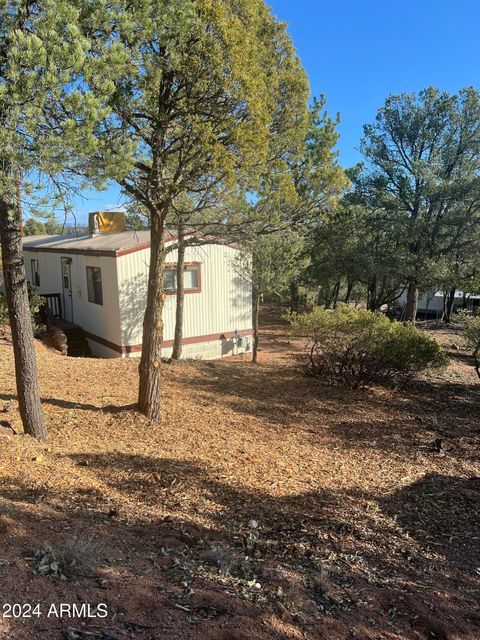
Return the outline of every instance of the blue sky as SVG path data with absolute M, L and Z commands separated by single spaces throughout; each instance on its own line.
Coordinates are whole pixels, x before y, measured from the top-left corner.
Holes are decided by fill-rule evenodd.
M 430 85 L 452 92 L 469 85 L 480 87 L 480 3 L 476 0 L 340 0 L 332 3 L 319 0 L 270 0 L 269 4 L 277 17 L 287 23 L 298 53 L 310 79 L 312 94 L 325 93 L 331 113 L 341 112 L 340 162 L 347 167 L 360 160 L 358 149 L 363 124 L 373 121 L 376 111 L 388 94 L 417 91 Z M 81 221 L 86 212 L 120 205 L 121 197 L 118 188 L 114 187 L 102 193 L 85 193 L 86 201 L 77 201 L 77 211 Z

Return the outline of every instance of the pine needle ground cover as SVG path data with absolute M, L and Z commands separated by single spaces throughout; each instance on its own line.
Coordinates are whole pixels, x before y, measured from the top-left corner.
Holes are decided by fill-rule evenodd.
M 480 482 L 479 478 L 480 386 L 471 361 L 463 350 L 453 349 L 449 368 L 395 389 L 375 388 L 365 391 L 325 387 L 304 374 L 300 361 L 301 344 L 289 340 L 280 324 L 263 328 L 259 365 L 234 359 L 212 362 L 188 362 L 165 368 L 163 423 L 155 431 L 135 412 L 138 361 L 65 358 L 39 344 L 38 351 L 41 390 L 51 438 L 46 446 L 11 430 L 21 431 L 14 393 L 12 348 L 7 342 L 0 343 L 0 592 L 2 602 L 41 603 L 44 611 L 54 602 L 107 604 L 108 617 L 0 619 L 0 639 L 17 640 L 72 638 L 202 639 L 223 640 L 258 639 L 399 640 L 412 639 L 475 640 L 480 629 Z M 432 329 L 431 334 L 448 346 L 459 340 L 451 331 Z

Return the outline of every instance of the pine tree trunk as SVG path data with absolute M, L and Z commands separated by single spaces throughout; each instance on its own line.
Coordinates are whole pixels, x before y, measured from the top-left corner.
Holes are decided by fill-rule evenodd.
M 164 218 L 157 213 L 151 219 L 151 237 L 150 260 L 147 295 L 147 304 L 144 318 L 143 331 L 142 353 L 139 368 L 139 388 L 138 405 L 139 411 L 154 423 L 159 423 L 161 415 L 161 400 L 160 396 L 161 376 L 161 348 L 163 340 L 163 312 L 164 300 L 163 281 L 165 257 L 164 234 Z
M 332 298 L 333 309 L 336 309 L 338 304 L 338 298 L 340 290 L 340 281 L 338 281 L 335 286 L 334 288 L 333 299 Z
M 253 293 L 253 306 L 252 315 L 253 337 L 253 343 L 252 362 L 257 364 L 258 356 L 259 334 L 258 335 L 259 315 L 260 297 L 257 291 L 254 288 Z
M 181 357 L 182 351 L 183 326 L 184 310 L 184 275 L 185 255 L 184 232 L 184 227 L 182 223 L 178 225 L 178 249 L 177 254 L 176 281 L 176 312 L 174 340 L 171 359 L 175 361 L 179 361 Z
M 367 309 L 371 311 L 376 311 L 378 302 L 377 295 L 377 276 L 375 273 L 372 277 L 369 283 L 367 305 Z
M 348 280 L 347 283 L 347 288 L 344 300 L 344 303 L 347 304 L 350 302 L 350 298 L 352 293 L 353 287 L 353 282 L 350 280 Z
M 10 206 L 6 201 L 0 201 L 0 233 L 5 291 L 13 342 L 16 382 L 20 415 L 22 420 L 24 432 L 42 441 L 47 441 L 47 432 L 41 406 L 38 384 L 35 345 L 30 311 L 21 235 L 21 209 Z
M 295 312 L 299 312 L 300 302 L 300 298 L 298 282 L 294 279 L 290 284 L 290 311 Z
M 416 281 L 408 281 L 407 297 L 407 301 L 405 313 L 405 321 L 415 323 L 416 319 L 418 302 L 418 287 Z
M 451 318 L 454 305 L 455 298 L 456 286 L 448 292 L 446 299 L 446 303 L 444 315 L 444 322 L 448 324 L 451 322 Z
M 475 370 L 480 380 L 480 344 L 475 350 L 473 354 Z

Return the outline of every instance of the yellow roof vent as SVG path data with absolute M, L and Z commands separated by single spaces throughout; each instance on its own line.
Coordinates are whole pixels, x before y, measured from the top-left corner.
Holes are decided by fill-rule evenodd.
M 95 235 L 109 233 L 122 232 L 126 230 L 126 218 L 124 212 L 114 211 L 116 212 L 93 212 L 89 213 L 89 231 L 90 235 Z

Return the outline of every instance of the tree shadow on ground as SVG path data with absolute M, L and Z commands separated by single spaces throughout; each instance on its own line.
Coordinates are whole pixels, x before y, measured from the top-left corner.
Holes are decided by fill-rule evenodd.
M 136 409 L 136 404 L 132 403 L 124 405 L 115 405 L 111 404 L 105 405 L 97 405 L 74 401 L 75 400 L 70 401 L 56 398 L 46 397 L 42 397 L 40 402 L 64 409 L 72 409 L 84 411 L 97 411 L 115 414 Z M 12 400 L 17 401 L 17 396 L 14 394 L 6 394 L 0 393 L 0 400 L 8 402 Z
M 461 572 L 476 577 L 475 569 L 479 563 L 479 528 L 478 507 L 480 499 L 480 480 L 430 475 L 383 500 L 354 491 L 324 489 L 275 497 L 270 494 L 221 481 L 213 471 L 193 461 L 182 461 L 116 454 L 105 456 L 80 454 L 77 459 L 83 464 L 86 460 L 101 480 L 142 501 L 136 490 L 141 484 L 145 502 L 161 501 L 167 511 L 177 511 L 189 488 L 183 484 L 186 480 L 197 500 L 200 494 L 205 509 L 212 505 L 208 516 L 211 524 L 201 533 L 208 540 L 222 540 L 233 546 L 242 544 L 248 533 L 248 521 L 253 518 L 261 524 L 261 532 L 257 549 L 263 559 L 279 559 L 292 563 L 307 573 L 318 572 L 318 567 L 329 557 L 340 557 L 334 572 L 340 570 L 343 558 L 353 558 L 353 574 L 348 577 L 363 583 L 367 573 L 373 583 L 394 585 L 425 580 L 438 573 Z M 367 502 L 376 501 L 390 520 L 380 519 L 366 510 Z M 112 472 L 113 468 L 121 472 L 121 487 Z M 472 584 L 465 575 L 465 584 Z M 432 550 L 437 556 L 432 560 Z M 454 548 L 461 542 L 461 549 Z
M 296 426 L 301 416 L 318 414 L 319 423 L 325 416 L 336 415 L 339 405 L 356 405 L 368 401 L 369 391 L 351 391 L 336 387 L 323 386 L 316 380 L 308 375 L 304 367 L 287 364 L 280 369 L 268 362 L 254 365 L 247 362 L 215 362 L 197 364 L 202 375 L 188 377 L 185 385 L 208 403 L 220 403 L 239 413 L 249 416 L 262 418 L 267 424 L 278 426 Z
M 327 490 L 282 496 L 273 501 L 271 494 L 257 490 L 253 491 L 239 484 L 231 484 L 220 481 L 217 472 L 194 461 L 176 460 L 113 452 L 109 454 L 80 453 L 69 456 L 76 464 L 89 467 L 98 479 L 118 491 L 147 504 L 161 504 L 167 509 L 178 511 L 184 501 L 187 510 L 191 507 L 190 496 L 208 508 L 208 518 L 216 535 L 233 533 L 244 528 L 252 518 L 262 523 L 263 530 L 275 533 L 301 531 L 307 521 L 313 526 L 334 526 L 336 522 L 335 515 L 344 499 L 341 491 L 333 492 Z
M 474 360 L 473 356 L 467 353 L 463 353 L 456 350 L 451 350 L 446 349 L 446 352 L 449 358 L 460 363 L 468 365 L 474 368 Z
M 270 368 L 268 364 L 253 367 L 244 363 L 229 363 L 228 368 L 222 363 L 211 363 L 201 367 L 202 376 L 192 376 L 183 384 L 207 405 L 217 403 L 228 406 L 237 413 L 262 419 L 262 425 L 269 425 L 275 429 L 296 428 L 303 423 L 305 439 L 315 445 L 324 441 L 329 435 L 339 439 L 345 447 L 358 450 L 367 449 L 406 454 L 410 456 L 420 453 L 428 455 L 436 453 L 437 440 L 442 440 L 442 452 L 459 459 L 476 459 L 478 455 L 480 385 L 459 383 L 433 378 L 406 383 L 394 389 L 354 391 L 344 387 L 327 387 L 304 375 L 299 367 L 287 366 L 275 374 L 275 384 L 268 384 Z M 383 414 L 376 418 L 379 411 Z
M 478 459 L 478 451 L 480 431 L 480 426 L 473 424 L 451 424 L 447 427 L 443 424 L 433 423 L 413 417 L 401 419 L 397 417 L 390 420 L 356 420 L 342 421 L 328 427 L 331 434 L 340 441 L 344 449 L 355 451 L 378 451 L 388 455 L 392 454 L 403 455 L 407 459 L 419 459 L 431 458 L 432 461 L 444 458 L 449 462 L 455 460 L 462 462 L 471 461 L 475 463 Z
M 92 608 L 99 602 L 107 603 L 109 620 L 69 618 L 45 620 L 45 615 L 8 627 L 7 636 L 3 636 L 4 626 L 0 625 L 0 636 L 13 640 L 61 639 L 74 637 L 74 629 L 83 638 L 119 640 L 118 631 L 122 637 L 134 637 L 138 640 L 151 640 L 165 638 L 188 640 L 238 640 L 253 637 L 259 640 L 289 640 L 296 635 L 297 625 L 283 624 L 272 602 L 266 602 L 261 606 L 225 587 L 225 576 L 213 570 L 210 577 L 205 571 L 195 574 L 192 570 L 192 548 L 202 561 L 208 535 L 213 533 L 172 517 L 152 523 L 143 519 L 122 521 L 92 510 L 92 495 L 81 490 L 76 492 L 76 506 L 71 505 L 72 494 L 57 495 L 59 504 L 52 505 L 50 495 L 16 481 L 6 489 L 0 486 L 0 597 L 4 602 L 38 602 L 45 614 L 52 603 L 66 602 L 91 603 Z M 32 575 L 39 562 L 34 553 L 41 548 L 50 548 L 55 552 L 77 541 L 98 549 L 89 558 L 92 564 L 89 575 L 70 567 L 65 581 L 61 581 L 52 574 Z M 314 633 L 303 637 L 324 640 L 322 633 Z
M 450 562 L 475 574 L 480 566 L 480 477 L 461 478 L 440 475 L 432 473 L 427 475 L 420 480 L 396 492 L 381 504 L 387 514 L 395 517 L 399 525 L 425 548 L 436 549 Z
M 205 566 L 206 551 L 220 546 L 251 557 L 249 566 L 269 594 L 256 613 L 247 605 L 247 615 L 263 616 L 264 621 L 274 614 L 274 602 L 279 599 L 289 608 L 300 610 L 298 623 L 307 638 L 347 638 L 348 630 L 375 618 L 374 635 L 364 634 L 361 638 L 387 637 L 394 627 L 402 630 L 401 638 L 472 638 L 471 625 L 480 623 L 478 600 L 480 585 L 474 566 L 478 564 L 478 514 L 479 480 L 430 475 L 383 499 L 353 491 L 324 489 L 280 496 L 222 480 L 214 469 L 197 462 L 115 452 L 108 454 L 85 452 L 69 456 L 77 464 L 88 469 L 95 492 L 74 487 L 63 495 L 28 486 L 16 480 L 0 488 L 0 496 L 7 510 L 29 530 L 32 525 L 32 505 L 48 511 L 49 526 L 62 532 L 68 522 L 100 534 L 118 547 L 109 560 L 114 567 L 122 561 L 114 554 L 123 549 L 127 557 L 161 558 L 166 551 L 168 557 L 179 559 L 176 571 L 183 580 L 192 566 Z M 193 596 L 186 596 L 180 588 L 169 606 L 179 603 L 188 609 Z M 110 486 L 118 514 L 108 515 L 113 501 L 106 501 L 101 486 Z M 208 576 L 210 587 L 220 588 L 225 580 L 216 570 Z M 278 632 L 263 626 L 266 638 L 296 637 Z M 253 547 L 248 548 L 251 520 L 258 522 Z M 123 502 L 137 507 L 122 514 Z M 300 576 L 294 585 L 285 574 Z M 45 534 L 37 529 L 37 537 L 43 541 Z M 293 596 L 278 597 L 279 590 Z M 371 602 L 366 609 L 360 602 Z M 371 508 L 377 503 L 381 511 Z

